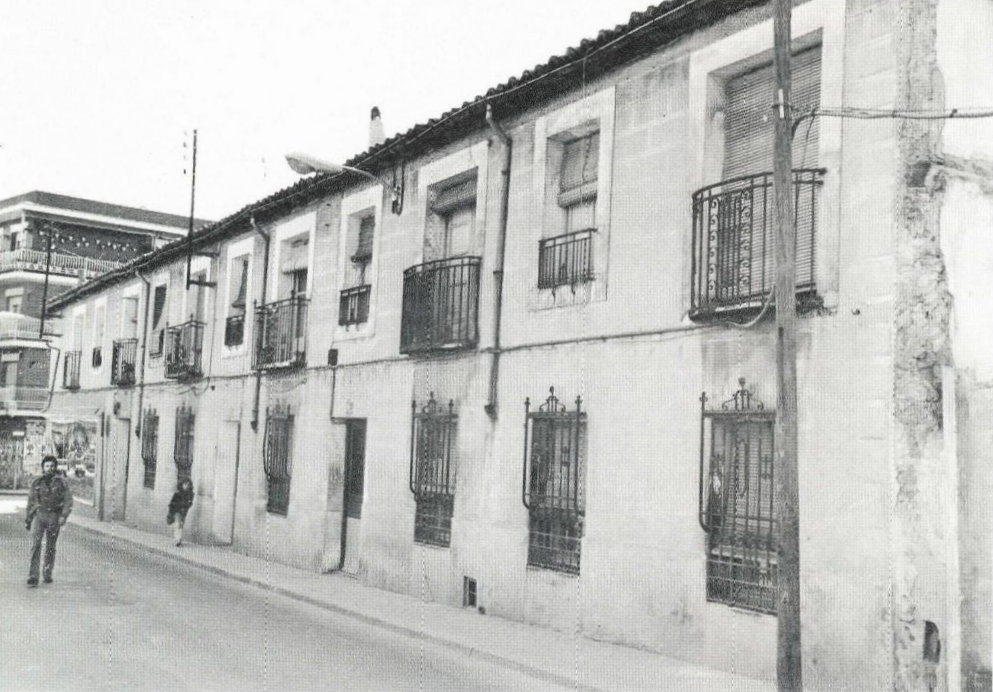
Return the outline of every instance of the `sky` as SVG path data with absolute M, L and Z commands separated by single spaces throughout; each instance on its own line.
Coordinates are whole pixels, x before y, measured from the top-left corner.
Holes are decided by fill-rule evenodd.
M 437 116 L 607 28 L 626 22 L 632 12 L 646 9 L 646 0 L 423 0 L 403 2 L 399 0 L 171 0 L 162 3 L 149 0 L 0 0 L 0 94 L 0 200 L 35 189 L 185 215 L 190 213 L 192 131 L 198 130 L 195 216 L 217 220 L 298 180 L 283 159 L 288 151 L 303 151 L 329 161 L 343 161 L 367 149 L 370 108 L 380 106 L 387 137 Z

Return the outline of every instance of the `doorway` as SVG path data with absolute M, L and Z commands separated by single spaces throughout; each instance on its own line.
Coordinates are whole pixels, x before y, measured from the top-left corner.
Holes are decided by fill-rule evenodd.
M 219 544 L 229 545 L 233 543 L 238 477 L 240 457 L 240 436 L 241 424 L 237 421 L 225 421 L 219 426 L 214 466 L 212 534 Z
M 362 507 L 364 496 L 364 464 L 366 433 L 366 419 L 352 419 L 346 421 L 345 450 L 345 468 L 342 531 L 342 570 L 349 574 L 357 574 L 359 566 L 360 540 L 360 524 Z

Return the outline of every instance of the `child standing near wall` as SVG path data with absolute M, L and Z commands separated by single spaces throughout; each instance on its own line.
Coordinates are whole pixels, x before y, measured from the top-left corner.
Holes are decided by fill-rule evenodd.
M 166 522 L 174 526 L 174 537 L 176 546 L 181 545 L 185 519 L 192 504 L 194 495 L 192 483 L 189 478 L 182 478 L 179 483 L 177 488 L 172 497 L 170 502 Z

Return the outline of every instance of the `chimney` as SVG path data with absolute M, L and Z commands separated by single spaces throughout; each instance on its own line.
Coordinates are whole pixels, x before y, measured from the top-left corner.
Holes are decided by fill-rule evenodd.
M 385 140 L 385 136 L 379 108 L 374 106 L 371 111 L 369 130 L 369 149 L 382 144 Z

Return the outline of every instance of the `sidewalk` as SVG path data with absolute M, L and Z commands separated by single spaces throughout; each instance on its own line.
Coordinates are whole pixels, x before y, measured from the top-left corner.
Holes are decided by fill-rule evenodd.
M 744 691 L 776 689 L 773 682 L 743 678 L 641 650 L 594 641 L 587 638 L 484 615 L 477 612 L 419 600 L 410 596 L 372 588 L 346 576 L 315 573 L 235 553 L 229 548 L 188 544 L 176 548 L 168 536 L 147 533 L 124 525 L 101 522 L 74 514 L 69 521 L 80 528 L 140 546 L 148 551 L 384 629 L 437 644 L 562 685 L 584 689 L 623 690 L 727 690 Z

